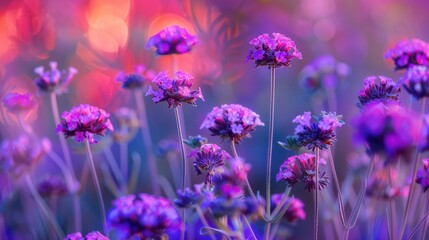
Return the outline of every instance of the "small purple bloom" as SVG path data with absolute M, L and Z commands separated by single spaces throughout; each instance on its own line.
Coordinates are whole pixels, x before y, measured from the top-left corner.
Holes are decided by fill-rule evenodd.
M 83 233 L 78 232 L 72 233 L 67 235 L 64 239 L 65 240 L 108 240 L 110 239 L 97 231 L 95 231 L 88 233 L 84 238 L 82 234 Z
M 53 61 L 49 63 L 51 70 L 45 70 L 43 66 L 36 67 L 34 71 L 39 77 L 34 80 L 34 82 L 40 91 L 47 92 L 54 92 L 57 94 L 61 94 L 66 92 L 67 88 L 77 71 L 74 67 L 69 67 L 69 69 L 60 71 L 57 67 L 57 62 Z
M 67 186 L 62 178 L 58 176 L 49 176 L 51 177 L 46 177 L 38 184 L 37 189 L 39 194 L 43 197 L 48 197 L 46 198 L 55 197 L 60 197 L 66 195 L 68 192 Z
M 182 105 L 182 103 L 187 103 L 196 106 L 196 101 L 198 98 L 204 101 L 204 98 L 201 92 L 201 88 L 198 88 L 198 90 L 189 90 L 192 85 L 191 79 L 194 79 L 191 75 L 187 73 L 179 70 L 176 74 L 176 78 L 172 79 L 168 76 L 167 72 L 161 72 L 151 81 L 157 85 L 158 89 L 154 90 L 150 85 L 145 96 L 151 95 L 153 96 L 152 100 L 155 103 L 166 101 L 169 108 L 178 107 Z
M 417 175 L 415 181 L 422 186 L 424 192 L 428 190 L 429 188 L 429 159 L 427 158 L 426 158 L 422 160 L 423 162 L 423 167 L 418 170 Z
M 61 116 L 62 118 L 61 122 L 56 128 L 57 133 L 62 132 L 64 133 L 66 138 L 74 136 L 76 141 L 79 142 L 84 141 L 86 138 L 91 144 L 98 143 L 93 137 L 94 134 L 104 136 L 107 129 L 113 131 L 113 127 L 109 119 L 110 114 L 99 108 L 86 104 L 81 104 L 81 105 L 73 107 L 69 112 L 65 111 Z
M 395 64 L 395 70 L 407 69 L 408 68 L 415 65 L 427 65 L 429 60 L 429 44 L 426 42 L 419 39 L 413 39 L 400 42 L 393 48 L 388 50 L 385 54 L 385 58 L 387 59 L 389 58 L 393 60 Z
M 383 102 L 388 101 L 398 101 L 400 90 L 400 86 L 396 82 L 389 78 L 382 76 L 370 76 L 364 79 L 364 84 L 363 88 L 359 92 L 359 97 L 358 95 L 359 102 L 357 105 L 360 109 L 370 102 L 375 101 L 379 101 Z
M 310 192 L 316 188 L 316 183 L 315 176 L 316 178 L 315 165 L 315 155 L 306 153 L 290 157 L 284 161 L 280 167 L 279 173 L 276 175 L 276 181 L 285 180 L 291 188 L 293 186 L 298 182 L 302 182 L 306 184 L 305 189 Z M 325 176 L 326 172 L 320 173 L 320 169 L 319 171 L 318 186 L 320 190 L 324 189 L 329 182 L 328 178 L 329 177 Z M 326 165 L 326 161 L 322 157 L 319 161 L 319 165 Z
M 123 239 L 128 239 L 134 237 L 140 237 L 144 239 L 158 239 L 162 237 L 170 231 L 176 231 L 180 229 L 181 221 L 179 215 L 168 199 L 162 197 L 158 197 L 142 193 L 134 195 L 134 194 L 118 198 L 112 202 L 113 207 L 110 211 L 107 218 L 108 226 L 113 229 L 116 229 Z
M 184 28 L 180 27 L 176 25 L 172 25 L 162 30 L 154 36 L 150 37 L 146 45 L 146 49 L 152 47 L 156 48 L 156 52 L 158 55 L 181 54 L 187 53 L 187 52 L 191 51 L 192 47 L 198 43 L 198 38 L 188 33 L 188 31 Z
M 264 126 L 259 117 L 260 116 L 247 108 L 237 104 L 226 104 L 219 107 L 214 107 L 212 111 L 208 114 L 199 129 L 205 128 L 209 129 L 213 136 L 219 136 L 223 139 L 228 139 L 237 143 L 241 142 L 242 139 L 246 137 L 250 137 L 250 132 L 254 131 L 256 126 Z
M 400 80 L 400 82 L 407 92 L 411 94 L 415 99 L 420 99 L 424 97 L 429 97 L 429 71 L 428 67 L 424 66 L 420 66 L 416 65 L 417 66 L 413 66 L 409 67 L 404 75 Z
M 304 210 L 304 204 L 300 199 L 293 197 L 286 197 L 286 200 L 285 205 L 290 204 L 289 208 L 286 211 L 283 217 L 287 222 L 291 223 L 295 223 L 299 220 L 305 220 L 306 218 L 306 214 Z M 274 194 L 271 196 L 272 210 L 274 210 L 279 203 L 280 205 L 280 202 L 284 196 L 284 194 Z
M 201 192 L 197 191 L 189 190 L 191 189 L 187 188 L 183 191 L 181 190 L 177 190 L 177 199 L 174 199 L 174 203 L 180 208 L 188 208 L 193 207 L 199 203 L 203 200 L 204 196 Z
M 11 92 L 13 93 L 9 93 L 2 99 L 3 105 L 10 113 L 15 114 L 22 114 L 34 109 L 36 105 L 36 102 L 33 97 L 31 93 L 26 93 L 20 94 L 22 93 Z
M 273 33 L 272 38 L 267 34 L 263 34 L 253 39 L 249 42 L 252 46 L 248 53 L 246 57 L 246 61 L 254 60 L 256 67 L 263 66 L 267 66 L 270 68 L 276 68 L 284 66 L 288 67 L 291 66 L 291 60 L 294 58 L 303 59 L 301 54 L 296 47 L 295 43 L 289 38 L 282 34 L 278 33 Z
M 135 71 L 133 73 L 127 74 L 125 72 L 121 72 L 117 75 L 116 80 L 117 81 L 122 83 L 122 87 L 125 89 L 135 89 L 140 88 L 147 82 L 151 81 L 155 76 L 155 72 L 149 69 L 148 69 L 143 65 L 139 65 L 135 67 Z

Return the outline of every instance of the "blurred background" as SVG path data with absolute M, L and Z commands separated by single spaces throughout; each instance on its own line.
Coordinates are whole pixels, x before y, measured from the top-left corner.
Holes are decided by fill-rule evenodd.
M 297 115 L 307 111 L 331 110 L 343 115 L 346 125 L 338 130 L 338 139 L 335 156 L 340 182 L 344 177 L 348 157 L 356 152 L 362 152 L 361 148 L 353 145 L 350 123 L 358 111 L 356 107 L 358 92 L 365 77 L 372 75 L 384 75 L 397 80 L 401 75 L 393 71 L 393 62 L 384 59 L 384 53 L 399 41 L 414 38 L 428 41 L 429 0 L 363 0 L 351 1 L 329 0 L 290 0 L 286 1 L 266 0 L 162 0 L 158 1 L 130 0 L 0 0 L 0 98 L 12 91 L 33 93 L 38 102 L 38 109 L 27 116 L 39 135 L 49 137 L 53 142 L 54 149 L 60 151 L 56 143 L 55 125 L 51 115 L 49 96 L 39 93 L 33 83 L 35 67 L 57 60 L 60 70 L 74 66 L 78 71 L 71 84 L 68 94 L 58 96 L 60 112 L 68 110 L 74 105 L 86 103 L 114 112 L 122 106 L 133 108 L 135 103 L 129 91 L 124 90 L 115 78 L 119 71 L 131 72 L 136 64 L 143 64 L 157 72 L 167 70 L 171 72 L 172 58 L 168 56 L 156 56 L 152 49 L 146 49 L 147 39 L 167 26 L 175 24 L 186 28 L 190 33 L 198 36 L 200 43 L 188 54 L 175 56 L 178 68 L 190 73 L 195 77 L 194 84 L 202 89 L 206 102 L 199 102 L 197 107 L 183 106 L 187 135 L 201 135 L 230 151 L 228 144 L 209 136 L 209 130 L 199 128 L 206 114 L 216 105 L 238 103 L 250 108 L 261 116 L 261 120 L 268 125 L 269 69 L 264 67 L 255 69 L 252 62 L 244 63 L 251 39 L 263 33 L 279 32 L 293 39 L 303 56 L 303 60 L 293 60 L 291 67 L 277 69 L 276 106 L 274 141 L 283 141 L 286 136 L 293 134 L 295 125 L 291 121 Z M 336 86 L 334 94 L 337 104 L 329 106 L 324 91 L 309 92 L 302 88 L 299 81 L 301 70 L 315 58 L 328 54 L 349 65 L 351 73 Z M 238 154 L 253 166 L 249 178 L 253 188 L 264 193 L 268 127 L 258 127 L 250 139 L 246 139 L 237 146 Z M 154 146 L 166 139 L 177 139 L 174 112 L 162 104 L 154 105 L 148 96 L 145 100 Z M 304 200 L 308 219 L 295 225 L 291 231 L 302 235 L 295 235 L 295 239 L 305 239 L 312 223 L 312 195 L 298 187 L 293 190 L 294 195 Z M 16 138 L 21 131 L 15 119 L 2 107 L 0 113 L 0 139 Z M 293 154 L 275 144 L 273 152 L 273 177 L 282 161 Z M 141 192 L 149 191 L 148 172 L 144 159 L 137 189 Z M 67 141 L 73 148 L 73 158 L 78 166 L 86 159 L 79 146 L 71 139 Z M 129 152 L 142 151 L 140 132 L 130 143 Z M 272 183 L 273 192 L 284 191 L 285 182 Z M 165 164 L 159 160 L 158 164 L 161 173 L 169 174 Z M 96 227 L 95 223 L 85 225 L 87 231 Z M 193 184 L 203 181 L 193 175 Z M 112 147 L 115 154 L 120 150 L 114 143 Z M 107 203 L 114 197 L 106 193 Z M 102 160 L 103 155 L 95 153 L 98 160 Z M 404 102 L 408 102 L 408 98 L 403 91 Z M 91 206 L 83 206 L 84 211 L 89 210 Z

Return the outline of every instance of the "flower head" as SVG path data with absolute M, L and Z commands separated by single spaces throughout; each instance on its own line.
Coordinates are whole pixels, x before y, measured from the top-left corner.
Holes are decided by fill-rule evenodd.
M 200 191 L 195 191 L 191 190 L 188 188 L 187 187 L 184 191 L 180 190 L 177 190 L 177 199 L 174 199 L 174 203 L 180 208 L 187 208 L 195 206 L 203 200 L 204 196 Z
M 135 71 L 133 73 L 127 74 L 125 72 L 121 72 L 117 75 L 116 80 L 117 81 L 122 83 L 122 87 L 125 89 L 135 89 L 140 88 L 145 84 L 143 83 L 148 82 L 153 79 L 155 75 L 156 75 L 154 71 L 148 69 L 143 65 L 139 65 L 135 67 Z
M 163 236 L 168 232 L 180 229 L 181 221 L 177 212 L 168 199 L 162 197 L 158 197 L 142 193 L 139 194 L 124 196 L 113 201 L 113 207 L 110 211 L 107 218 L 108 225 L 109 227 L 117 230 L 122 237 L 121 239 L 128 239 L 134 237 L 140 237 L 146 239 L 159 238 Z
M 24 94 L 13 92 L 8 94 L 4 97 L 2 101 L 4 106 L 10 113 L 15 114 L 21 114 L 31 111 L 29 110 L 33 110 L 36 105 L 36 102 L 33 97 L 31 93 L 22 93 Z
M 61 116 L 62 118 L 61 122 L 56 128 L 57 133 L 62 132 L 64 133 L 66 138 L 74 136 L 76 141 L 79 142 L 83 141 L 86 139 L 92 144 L 97 142 L 93 137 L 94 134 L 104 136 L 107 129 L 113 131 L 113 127 L 109 119 L 110 114 L 99 108 L 86 104 L 81 104 L 81 105 L 73 107 L 69 112 L 65 111 Z
M 407 69 L 407 70 L 403 77 L 402 77 L 400 81 L 402 85 L 408 93 L 409 93 L 416 99 L 420 99 L 424 97 L 429 97 L 429 68 L 425 66 L 412 66 Z
M 306 153 L 290 157 L 284 161 L 280 167 L 279 173 L 277 174 L 276 179 L 277 181 L 284 180 L 287 182 L 290 187 L 294 186 L 296 183 L 301 182 L 305 183 L 305 189 L 310 192 L 316 188 L 316 176 L 315 155 Z M 329 182 L 328 177 L 324 175 L 326 172 L 321 173 L 319 172 L 318 187 L 320 190 L 326 187 Z M 322 157 L 319 161 L 319 165 L 326 165 L 326 161 Z
M 406 69 L 414 65 L 427 65 L 429 60 L 429 44 L 419 39 L 413 39 L 400 42 L 393 48 L 388 50 L 385 54 L 385 58 L 387 59 L 389 58 L 393 60 L 395 64 L 395 70 Z
M 276 68 L 284 66 L 289 67 L 291 64 L 291 60 L 294 58 L 302 59 L 302 55 L 296 47 L 295 43 L 289 38 L 282 34 L 278 33 L 273 33 L 272 38 L 267 34 L 263 34 L 253 39 L 249 42 L 252 46 L 248 53 L 246 57 L 246 61 L 254 60 L 256 67 L 263 66 L 267 66 L 270 68 Z
M 241 142 L 242 139 L 246 137 L 250 137 L 250 132 L 254 131 L 256 126 L 264 126 L 259 117 L 259 115 L 247 108 L 237 104 L 226 104 L 219 107 L 214 107 L 212 111 L 207 115 L 200 128 L 206 128 L 210 130 L 213 136 L 219 136 L 223 139 L 228 139 L 237 143 Z
M 78 232 L 72 233 L 67 235 L 64 239 L 65 240 L 108 240 L 110 239 L 97 231 L 95 231 L 88 233 L 84 238 L 82 234 L 83 233 Z
M 155 35 L 149 38 L 146 47 L 148 48 L 152 47 L 156 48 L 156 52 L 158 55 L 181 54 L 187 53 L 187 52 L 191 51 L 192 47 L 198 43 L 198 37 L 189 34 L 187 30 L 176 25 L 171 26 L 167 27 Z
M 44 66 L 35 67 L 34 71 L 39 77 L 34 80 L 34 82 L 41 92 L 54 92 L 57 94 L 61 94 L 66 92 L 67 88 L 77 71 L 74 67 L 69 67 L 69 69 L 60 71 L 57 67 L 58 63 L 52 60 L 49 64 L 51 69 L 45 71 Z
M 306 214 L 304 210 L 304 204 L 300 199 L 293 197 L 287 197 L 286 200 L 286 205 L 290 204 L 283 217 L 286 221 L 291 223 L 295 223 L 299 220 L 305 220 L 306 218 Z M 284 196 L 284 194 L 274 194 L 271 196 L 272 210 L 274 210 L 278 204 L 280 204 L 281 201 Z
M 325 55 L 317 58 L 309 64 L 303 68 L 300 74 L 301 75 L 300 80 L 301 86 L 306 90 L 313 92 L 317 90 L 322 88 L 327 89 L 332 89 L 336 87 L 339 81 L 345 78 L 350 72 L 350 68 L 347 64 L 337 61 L 334 57 L 329 55 Z
M 426 158 L 422 160 L 423 162 L 423 167 L 418 170 L 417 175 L 415 181 L 422 186 L 424 192 L 429 189 L 429 159 L 427 158 Z
M 145 96 L 153 95 L 152 101 L 155 103 L 166 101 L 169 108 L 178 107 L 182 105 L 182 103 L 187 103 L 196 106 L 196 100 L 199 98 L 204 101 L 204 98 L 201 92 L 201 88 L 198 88 L 198 90 L 191 90 L 190 87 L 192 86 L 191 79 L 194 79 L 191 75 L 187 73 L 179 70 L 176 74 L 176 78 L 174 79 L 169 78 L 167 72 L 161 72 L 151 81 L 157 85 L 158 89 L 154 90 L 150 85 Z
M 370 102 L 375 101 L 379 101 L 383 102 L 388 101 L 398 101 L 400 90 L 400 86 L 396 82 L 389 78 L 382 76 L 377 77 L 375 76 L 370 76 L 364 79 L 364 84 L 363 88 L 359 92 L 359 97 L 358 95 L 359 103 L 356 105 L 361 108 Z
M 37 188 L 38 192 L 41 196 L 49 198 L 50 197 L 58 197 L 66 195 L 68 191 L 67 187 L 63 179 L 58 176 L 49 176 L 51 177 L 46 177 L 38 184 Z
M 335 128 L 343 126 L 342 115 L 337 115 L 334 113 L 326 112 L 322 111 L 321 114 L 312 116 L 310 112 L 306 112 L 305 111 L 303 115 L 299 115 L 291 122 L 299 124 L 295 129 L 295 134 L 297 137 L 298 144 L 303 147 L 314 150 L 316 147 L 320 149 L 326 149 L 328 145 L 332 145 L 336 140 Z

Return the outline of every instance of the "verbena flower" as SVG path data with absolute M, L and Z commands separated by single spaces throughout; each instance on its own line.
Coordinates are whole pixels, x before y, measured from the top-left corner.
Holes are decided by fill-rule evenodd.
M 282 34 L 278 33 L 272 33 L 272 38 L 267 34 L 263 34 L 253 39 L 249 42 L 252 46 L 248 53 L 246 57 L 246 62 L 252 60 L 255 62 L 256 67 L 263 66 L 267 66 L 270 68 L 276 68 L 284 66 L 289 67 L 291 64 L 291 60 L 294 58 L 302 59 L 302 55 L 296 47 L 295 43 L 289 38 Z
M 426 42 L 419 39 L 412 39 L 410 40 L 402 41 L 397 44 L 394 48 L 388 50 L 385 54 L 385 58 L 387 59 L 389 58 L 393 60 L 395 64 L 395 70 L 406 69 L 414 65 L 427 65 L 429 60 L 429 46 Z
M 131 140 L 136 134 L 140 125 L 138 117 L 135 111 L 131 109 L 124 107 L 122 107 L 113 114 L 114 118 L 115 119 L 117 124 L 115 128 L 115 130 L 112 134 L 113 139 L 118 142 L 125 142 Z
M 68 192 L 67 186 L 62 178 L 58 176 L 48 176 L 50 177 L 45 177 L 37 186 L 38 193 L 43 197 L 48 197 L 46 198 L 55 197 L 60 197 L 66 195 Z
M 110 239 L 97 231 L 95 231 L 88 233 L 84 238 L 82 234 L 83 233 L 78 232 L 72 233 L 67 235 L 64 239 L 65 240 L 108 240 Z
M 338 84 L 338 82 L 348 76 L 350 72 L 350 68 L 347 64 L 337 61 L 334 57 L 329 55 L 325 55 L 317 58 L 309 64 L 303 68 L 300 74 L 300 82 L 302 87 L 306 90 L 312 92 L 316 91 L 320 89 L 331 89 L 335 88 Z
M 176 71 L 176 78 L 169 78 L 167 72 L 162 72 L 157 75 L 152 81 L 159 88 L 155 91 L 150 85 L 145 96 L 153 95 L 152 101 L 155 103 L 166 101 L 169 108 L 178 107 L 182 105 L 182 103 L 187 103 L 196 106 L 196 101 L 198 98 L 204 101 L 204 98 L 201 92 L 201 88 L 198 88 L 198 90 L 192 90 L 190 89 L 192 85 L 191 79 L 194 79 L 191 75 L 185 72 L 181 71 Z
M 177 197 L 178 198 L 174 199 L 174 203 L 180 208 L 188 208 L 193 207 L 198 204 L 203 200 L 204 196 L 201 192 L 197 191 L 189 190 L 191 189 L 187 188 L 183 191 L 181 190 L 177 190 Z
M 181 54 L 187 53 L 187 52 L 191 51 L 192 47 L 198 43 L 198 38 L 188 33 L 188 31 L 184 28 L 180 27 L 176 25 L 171 26 L 167 27 L 155 35 L 150 37 L 146 45 L 146 49 L 151 47 L 155 48 L 158 55 Z
M 396 82 L 389 78 L 382 76 L 370 76 L 364 79 L 364 86 L 359 92 L 358 98 L 359 102 L 357 106 L 361 108 L 370 102 L 375 101 L 379 101 L 383 102 L 388 101 L 398 101 L 400 90 L 400 86 Z
M 214 175 L 218 174 L 223 172 L 223 166 L 226 160 L 230 159 L 231 157 L 227 152 L 221 149 L 218 145 L 214 144 L 203 144 L 202 146 L 193 150 L 187 157 L 194 157 L 193 165 L 196 173 L 199 175 L 203 173 L 207 173 L 205 183 L 210 184 Z
M 86 104 L 82 104 L 74 107 L 68 112 L 66 111 L 61 115 L 62 119 L 60 124 L 58 124 L 56 131 L 58 132 L 56 133 L 63 132 L 66 138 L 74 136 L 77 142 L 81 142 L 87 139 L 91 144 L 98 143 L 93 137 L 94 134 L 104 136 L 107 129 L 113 131 L 113 127 L 109 119 L 110 114 L 99 108 Z
M 192 148 L 199 148 L 203 145 L 208 143 L 208 139 L 199 135 L 197 136 L 189 136 L 188 139 L 184 140 L 183 142 L 188 146 Z
M 428 190 L 429 188 L 429 159 L 427 158 L 426 158 L 422 160 L 423 162 L 423 167 L 418 170 L 417 175 L 415 181 L 422 186 L 424 192 Z
M 315 155 L 306 153 L 294 156 L 288 158 L 281 164 L 279 172 L 276 176 L 277 181 L 285 180 L 291 188 L 293 186 L 299 182 L 303 182 L 305 185 L 305 189 L 309 192 L 316 189 L 316 184 L 321 191 L 329 182 L 328 178 L 329 177 L 325 176 L 326 172 L 321 172 L 319 167 L 319 179 L 315 180 L 316 176 Z M 320 157 L 319 161 L 319 165 L 326 165 L 326 161 Z M 317 185 L 316 181 L 319 183 Z
M 162 197 L 158 197 L 142 193 L 139 194 L 124 196 L 113 201 L 113 207 L 110 211 L 107 218 L 108 227 L 117 230 L 121 237 L 121 239 L 138 238 L 149 239 L 160 239 L 171 231 L 175 231 L 180 229 L 181 221 L 179 216 L 176 210 L 168 199 Z
M 355 142 L 359 144 L 366 144 L 369 149 L 372 153 L 378 153 L 386 156 L 386 164 L 396 159 L 401 155 L 405 155 L 404 159 L 409 159 L 408 156 L 413 149 L 416 142 L 421 142 L 421 121 L 418 115 L 405 109 L 397 103 L 393 102 L 384 103 L 375 101 L 367 104 L 363 109 L 360 116 L 355 119 L 354 124 L 355 131 L 354 138 Z
M 125 74 L 127 73 L 121 71 L 116 77 L 116 81 L 121 82 L 124 89 L 135 89 L 143 87 L 143 86 L 146 82 L 150 82 L 155 76 L 155 72 L 149 69 L 148 69 L 143 65 L 139 65 L 135 67 L 135 71 L 133 73 Z
M 310 112 L 306 112 L 305 111 L 303 115 L 299 115 L 291 122 L 299 124 L 295 129 L 295 134 L 297 137 L 298 144 L 303 147 L 305 147 L 314 151 L 315 148 L 324 149 L 331 145 L 336 141 L 335 128 L 340 127 L 345 124 L 342 120 L 342 115 L 337 115 L 333 113 L 323 111 L 318 115 L 314 115 L 312 116 Z
M 57 67 L 58 63 L 52 60 L 49 64 L 51 69 L 46 71 L 43 66 L 35 67 L 34 71 L 39 77 L 34 80 L 34 82 L 40 91 L 45 92 L 54 92 L 57 94 L 61 94 L 66 92 L 69 85 L 72 79 L 77 72 L 77 70 L 73 67 L 69 67 L 68 70 L 64 70 L 60 71 Z
M 402 196 L 403 192 L 400 187 L 396 185 L 392 185 L 389 180 L 389 177 L 396 179 L 398 173 L 394 170 L 391 172 L 392 176 L 389 176 L 389 172 L 383 169 L 376 172 L 369 178 L 368 185 L 366 191 L 367 196 L 384 200 L 390 200 L 394 198 Z
M 300 200 L 298 198 L 292 197 L 287 197 L 286 200 L 285 205 L 290 204 L 283 217 L 287 222 L 291 223 L 295 223 L 299 220 L 305 220 L 306 218 L 306 214 L 304 210 L 304 203 Z M 271 196 L 272 210 L 274 210 L 275 209 L 282 199 L 284 195 L 285 194 L 274 194 Z
M 424 66 L 413 66 L 409 67 L 404 75 L 400 80 L 400 82 L 407 92 L 411 94 L 415 99 L 420 99 L 424 97 L 429 97 L 429 71 L 428 67 Z
M 212 111 L 208 114 L 199 129 L 206 128 L 210 130 L 213 136 L 219 136 L 223 139 L 227 139 L 236 143 L 241 142 L 242 138 L 251 137 L 250 132 L 254 131 L 257 126 L 264 126 L 264 123 L 260 120 L 259 115 L 249 109 L 238 104 L 226 104 L 219 107 L 214 107 Z
M 11 92 L 13 93 L 9 93 L 2 99 L 3 105 L 10 113 L 18 115 L 26 113 L 34 109 L 36 105 L 36 102 L 33 97 L 31 93 L 23 93 Z

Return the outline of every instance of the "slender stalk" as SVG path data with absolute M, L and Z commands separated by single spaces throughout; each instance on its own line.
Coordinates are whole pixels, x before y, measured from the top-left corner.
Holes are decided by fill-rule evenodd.
M 337 175 L 334 163 L 333 158 L 332 152 L 330 146 L 328 149 L 330 155 L 329 157 L 331 170 L 333 177 L 335 186 L 337 190 L 338 206 L 339 208 L 340 218 L 343 225 L 345 227 L 347 226 L 345 218 L 345 213 L 342 196 L 341 189 Z
M 60 141 L 61 149 L 62 149 L 66 165 L 74 182 L 77 179 L 71 158 L 71 155 L 63 133 L 61 131 L 58 135 Z M 78 193 L 75 188 L 72 194 L 72 198 L 74 210 L 73 212 L 74 216 L 74 223 L 75 231 L 81 231 L 82 226 L 81 219 L 81 208 L 80 199 Z M 57 100 L 56 95 L 53 91 L 50 95 L 50 99 L 52 112 L 55 124 L 57 125 L 60 124 L 60 118 Z
M 125 181 L 126 182 L 127 182 L 129 177 L 128 174 L 129 167 L 128 164 L 128 142 L 124 141 L 119 144 L 120 150 L 120 166 L 122 171 L 122 175 Z
M 407 222 L 413 197 L 416 185 L 415 181 L 419 164 L 420 154 L 421 154 L 419 150 L 417 149 L 416 148 L 415 157 L 413 163 L 413 170 L 410 187 L 409 195 L 408 195 L 404 214 L 401 226 L 399 237 L 400 240 L 402 240 L 402 239 L 404 235 L 405 229 Z M 421 102 L 420 108 L 420 112 L 422 115 L 425 111 L 425 109 L 426 101 L 424 97 Z
M 397 215 L 396 214 L 395 203 L 394 199 L 390 199 L 389 202 L 389 213 L 391 221 L 391 229 L 392 235 L 391 233 L 392 239 L 393 240 L 395 240 L 397 235 L 397 229 L 396 224 L 397 226 L 396 219 Z M 390 164 L 388 168 L 389 178 L 389 185 L 393 187 L 392 172 L 392 167 Z
M 105 208 L 102 194 L 101 189 L 97 175 L 94 162 L 91 151 L 88 139 L 85 139 L 85 144 L 88 157 L 90 163 L 90 167 L 92 174 L 97 195 L 97 197 L 101 214 L 103 229 L 104 234 L 107 235 L 106 220 Z
M 48 221 L 51 225 L 59 239 L 63 239 L 64 238 L 64 234 L 59 225 L 54 215 L 37 191 L 31 179 L 30 175 L 26 174 L 25 177 L 26 183 L 29 190 L 39 207 L 42 212 Z
M 233 141 L 231 141 L 231 146 L 234 156 L 236 160 L 241 162 L 240 158 L 239 157 L 236 149 L 235 142 Z M 253 190 L 252 189 L 249 181 L 247 175 L 246 177 L 246 184 L 250 194 L 251 194 L 252 197 L 256 199 L 256 195 L 255 195 Z
M 140 124 L 143 140 L 148 161 L 149 173 L 151 181 L 152 189 L 155 195 L 160 195 L 160 188 L 157 182 L 158 171 L 153 152 L 153 147 L 152 145 L 150 129 L 148 125 L 148 120 L 141 89 L 134 90 L 135 99 L 139 116 Z
M 422 233 L 421 238 L 421 240 L 425 240 L 426 238 L 426 234 L 429 227 L 429 219 L 425 217 L 423 218 L 426 218 L 425 222 L 425 226 Z M 428 211 L 429 210 L 429 206 L 428 201 L 429 199 L 426 195 L 426 211 Z
M 257 238 L 253 230 L 249 221 L 245 215 L 243 218 L 248 228 L 249 229 L 254 240 L 257 240 Z
M 318 238 L 318 221 L 319 201 L 319 166 L 320 150 L 321 149 L 317 148 L 315 150 L 315 181 L 316 187 L 314 193 L 314 230 L 313 239 L 317 240 Z
M 429 218 L 428 219 L 429 214 L 429 211 L 427 211 L 424 216 L 417 225 L 416 225 L 407 238 L 407 240 L 409 240 L 413 239 L 412 237 L 416 234 L 419 228 L 425 223 L 426 223 L 426 228 L 427 226 L 427 222 Z M 423 234 L 422 239 L 425 239 Z M 427 229 L 424 229 L 424 231 L 425 233 Z
M 113 154 L 111 148 L 105 147 L 107 148 L 103 148 L 103 151 L 107 161 L 107 163 L 114 176 L 115 180 L 119 182 L 122 194 L 127 194 L 127 181 L 125 181 L 124 177 L 120 170 L 120 168 L 117 163 Z
M 204 215 L 204 214 L 199 206 L 197 204 L 196 209 L 196 210 L 199 216 L 201 221 L 205 227 L 209 228 L 210 226 L 207 221 L 207 220 Z M 214 232 L 208 231 L 209 235 L 212 240 L 216 240 L 216 238 L 214 234 L 212 233 Z

